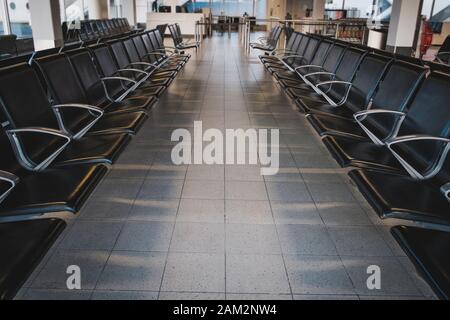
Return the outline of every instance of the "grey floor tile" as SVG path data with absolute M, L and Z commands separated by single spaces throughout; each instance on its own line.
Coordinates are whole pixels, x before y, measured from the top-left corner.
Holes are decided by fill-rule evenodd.
M 88 290 L 58 290 L 52 289 L 54 290 L 46 289 L 28 289 L 20 300 L 45 300 L 54 301 L 61 300 L 68 301 L 66 300 L 79 301 L 85 301 L 90 299 L 92 292 Z
M 177 222 L 192 222 L 215 223 L 223 223 L 225 218 L 224 200 L 204 200 L 182 199 L 180 205 Z
M 346 184 L 340 183 L 333 184 L 331 183 L 307 183 L 308 188 L 314 201 L 318 203 L 339 202 L 349 203 L 356 202 L 356 200 L 353 195 L 349 188 Z
M 228 200 L 246 200 L 263 201 L 268 200 L 267 195 L 266 188 L 264 182 L 231 181 L 227 181 L 225 188 L 225 198 Z
M 227 293 L 262 293 L 291 294 L 290 289 L 282 257 L 281 255 L 243 255 L 227 254 Z
M 49 260 L 42 270 L 32 283 L 31 287 L 34 289 L 60 289 L 67 290 L 67 280 L 69 276 L 66 272 L 70 266 L 79 266 L 81 273 L 81 290 L 89 290 L 93 289 L 108 258 L 108 251 L 77 251 L 57 250 Z
M 91 296 L 91 300 L 98 300 L 96 301 L 104 300 L 108 300 L 131 301 L 142 300 L 146 301 L 153 300 L 158 300 L 158 292 L 138 291 L 94 291 Z
M 100 290 L 133 291 L 159 291 L 167 253 L 149 252 L 137 252 L 115 251 L 111 255 L 102 273 L 95 289 Z
M 253 165 L 229 165 L 225 167 L 225 179 L 228 181 L 263 181 L 263 177 L 261 173 L 261 167 Z
M 291 182 L 266 182 L 269 198 L 272 201 L 279 201 L 302 202 L 312 202 L 310 194 L 304 183 L 302 182 L 295 183 Z
M 338 255 L 334 244 L 324 226 L 316 225 L 277 225 L 278 232 L 283 253 L 288 254 L 310 255 L 329 256 Z
M 183 192 L 182 199 L 194 199 L 213 200 L 217 200 L 224 199 L 224 185 L 223 181 L 214 181 L 192 180 L 187 180 Z
M 225 231 L 224 224 L 194 223 L 177 222 L 176 224 L 170 249 L 171 252 L 180 252 L 203 253 L 224 253 L 225 247 Z
M 186 179 L 188 180 L 219 181 L 223 181 L 225 174 L 225 167 L 222 165 L 190 165 L 188 169 Z
M 134 203 L 132 210 L 128 217 L 128 220 L 137 221 L 152 221 L 171 222 L 175 222 L 180 201 L 181 200 L 155 200 L 137 199 Z
M 105 179 L 97 188 L 91 197 L 92 202 L 101 200 L 106 201 L 110 201 L 114 202 L 123 203 L 127 201 L 131 201 L 135 199 L 137 194 L 138 193 L 142 183 L 142 179 Z
M 375 227 L 329 227 L 329 233 L 337 248 L 338 252 L 341 256 L 354 256 L 363 257 L 378 256 L 383 257 L 393 256 L 392 252 Z
M 225 293 L 206 293 L 184 292 L 161 292 L 159 298 L 159 300 L 169 300 L 173 301 L 180 300 L 184 300 L 184 301 L 188 300 L 192 301 L 193 300 L 210 300 L 214 301 L 221 300 L 225 300 Z
M 123 223 L 119 222 L 100 221 L 102 222 L 83 220 L 78 220 L 71 226 L 70 230 L 58 247 L 62 249 L 81 250 L 112 250 L 122 227 Z
M 285 257 L 289 280 L 294 294 L 324 294 L 328 295 L 345 294 L 355 294 L 352 283 L 339 257 L 321 256 L 287 255 Z
M 303 179 L 298 169 L 299 168 L 280 168 L 276 174 L 274 175 L 265 175 L 263 179 L 267 182 L 295 182 L 299 183 L 303 181 Z
M 367 258 L 343 257 L 342 260 L 347 271 L 356 289 L 357 295 L 375 296 L 373 295 L 384 296 L 422 296 L 415 285 L 413 280 L 408 274 L 403 267 L 395 257 L 373 257 Z M 368 280 L 371 274 L 368 274 L 368 268 L 372 266 L 376 266 L 380 268 L 381 274 L 381 290 L 372 290 L 368 289 Z
M 226 219 L 227 223 L 233 223 L 256 224 L 272 224 L 274 223 L 271 209 L 270 202 L 266 201 L 253 201 L 231 200 L 225 200 Z
M 138 221 L 140 222 L 130 221 L 125 224 L 115 245 L 114 250 L 127 251 L 156 251 L 167 252 L 169 248 L 174 226 L 174 223 L 158 222 L 146 222 Z
M 227 253 L 242 254 L 281 254 L 280 244 L 278 240 L 275 225 L 261 225 L 239 224 L 227 224 L 226 229 L 226 249 Z
M 328 203 L 321 203 L 317 204 L 317 207 L 323 220 L 326 225 L 333 226 L 371 226 L 372 224 L 370 220 L 365 212 L 358 204 L 344 203 L 337 203 L 332 202 Z
M 112 199 L 108 200 L 99 200 L 89 201 L 84 208 L 80 211 L 80 219 L 88 219 L 111 220 L 125 220 L 128 216 L 132 207 L 134 199 Z
M 156 200 L 167 199 L 177 199 L 181 198 L 182 189 L 185 181 L 179 180 L 159 180 L 147 179 L 144 183 L 138 195 L 136 200 L 138 201 L 156 199 Z
M 323 223 L 315 204 L 306 202 L 304 203 L 277 201 L 276 201 L 271 202 L 274 218 L 276 224 L 290 224 L 313 225 L 322 225 Z
M 433 291 L 428 283 L 418 274 L 417 270 L 413 264 L 409 259 L 408 257 L 399 257 L 398 260 L 409 274 L 414 282 L 416 286 L 419 290 L 426 298 L 433 299 L 433 300 L 438 298 L 437 297 Z
M 170 253 L 168 259 L 161 291 L 168 292 L 212 292 L 214 293 L 225 292 L 225 258 L 224 254 L 211 254 L 189 253 Z
M 173 164 L 153 164 L 147 174 L 147 179 L 171 180 L 184 180 L 189 166 L 182 165 L 178 166 Z

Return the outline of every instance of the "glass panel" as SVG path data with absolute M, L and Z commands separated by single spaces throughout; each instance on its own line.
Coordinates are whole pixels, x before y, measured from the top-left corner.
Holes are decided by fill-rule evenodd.
M 4 35 L 5 34 L 4 25 L 3 20 L 4 22 L 4 13 L 3 6 L 0 2 L 0 35 Z
M 11 30 L 12 34 L 16 34 L 18 38 L 28 38 L 32 37 L 32 32 L 30 18 L 30 14 L 29 5 L 27 1 L 19 0 L 8 0 L 7 2 L 9 14 L 11 25 Z
M 83 20 L 86 18 L 85 15 L 85 7 L 83 3 L 83 0 L 64 0 L 65 13 L 67 22 L 68 21 L 79 20 Z

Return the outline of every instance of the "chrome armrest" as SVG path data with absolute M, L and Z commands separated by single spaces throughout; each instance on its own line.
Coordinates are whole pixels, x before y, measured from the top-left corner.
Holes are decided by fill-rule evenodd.
M 351 82 L 334 80 L 332 81 L 327 81 L 316 84 L 317 89 L 318 88 L 322 87 L 320 86 L 330 85 L 329 89 L 326 91 L 328 92 L 330 91 L 333 85 L 343 85 L 347 86 L 346 92 L 345 93 L 339 102 L 337 102 L 333 101 L 330 97 L 326 96 L 325 97 L 329 102 L 334 104 L 336 106 L 340 106 L 344 104 L 347 100 L 348 96 L 353 85 Z
M 318 69 L 323 70 L 323 67 L 316 65 L 302 65 L 304 66 L 299 66 L 294 69 L 295 71 L 306 68 L 314 68 Z
M 128 82 L 134 85 L 129 89 L 128 90 L 122 85 L 123 89 L 127 92 L 122 96 L 124 96 L 132 89 L 136 86 L 138 85 L 138 81 L 126 77 L 116 76 L 111 76 L 109 77 L 105 77 L 101 78 L 101 80 L 107 99 L 112 102 L 118 102 L 122 99 L 114 99 L 109 93 L 107 85 L 107 81 L 113 81 Z
M 447 155 L 450 149 L 450 139 L 441 137 L 437 137 L 424 135 L 411 135 L 396 138 L 386 142 L 386 145 L 396 158 L 410 175 L 413 179 L 424 180 L 434 177 L 441 169 L 443 165 Z M 408 161 L 401 156 L 394 150 L 393 146 L 400 144 L 414 141 L 428 141 L 441 142 L 445 145 L 442 152 L 433 167 L 429 170 L 423 174 L 418 172 Z
M 144 57 L 153 56 L 165 56 L 167 55 L 160 52 L 157 52 L 153 51 L 153 52 L 145 54 Z
M 399 119 L 392 132 L 387 139 L 392 137 L 397 136 L 399 130 L 403 122 L 407 115 L 403 112 L 391 110 L 379 109 L 374 109 L 370 110 L 367 110 L 356 113 L 353 117 L 358 124 L 375 144 L 381 146 L 386 144 L 369 130 L 363 122 L 367 119 L 368 116 L 378 114 L 390 114 L 398 117 Z
M 0 203 L 2 202 L 15 187 L 19 181 L 19 178 L 13 174 L 9 173 L 10 172 L 2 171 L 0 169 L 0 181 L 4 181 L 10 184 L 10 186 L 6 191 L 1 194 L 0 195 Z
M 12 145 L 14 151 L 17 157 L 20 164 L 29 170 L 34 171 L 41 171 L 46 169 L 69 144 L 72 140 L 70 136 L 66 134 L 56 130 L 46 128 L 30 127 L 31 128 L 14 129 L 6 131 L 8 137 Z M 54 136 L 66 140 L 61 147 L 60 147 L 54 152 L 39 164 L 34 163 L 33 161 L 26 156 L 26 153 L 18 136 L 23 133 L 35 133 Z
M 58 105 L 53 105 L 52 108 L 57 118 L 58 124 L 61 130 L 67 134 L 71 135 L 73 139 L 77 140 L 83 137 L 98 121 L 104 114 L 104 110 L 100 108 L 91 105 L 81 104 L 60 104 Z M 70 133 L 70 131 L 65 125 L 63 116 L 61 113 L 61 109 L 79 109 L 88 111 L 94 118 L 94 119 L 78 132 L 75 134 Z
M 155 63 L 143 62 L 133 62 L 135 63 L 131 63 L 130 66 L 141 66 L 156 67 L 159 65 Z
M 446 183 L 448 184 L 443 185 L 440 190 L 441 190 L 441 191 L 448 201 L 450 202 L 450 183 Z
M 129 82 L 135 84 L 138 82 L 134 80 L 129 78 L 117 76 L 113 76 L 111 77 L 105 77 L 101 78 L 101 81 L 104 82 L 112 80 L 115 80 Z
M 321 72 L 317 72 L 311 73 L 304 75 L 305 78 L 312 77 L 310 76 L 323 75 L 328 75 L 332 77 L 336 76 L 335 75 L 334 73 L 322 71 Z
M 119 72 L 131 72 L 147 75 L 149 75 L 149 73 L 143 70 L 131 68 L 126 68 L 117 70 Z
M 299 58 L 305 60 L 307 60 L 304 57 L 304 56 L 293 54 L 294 55 L 289 55 L 282 57 L 282 60 L 293 58 Z

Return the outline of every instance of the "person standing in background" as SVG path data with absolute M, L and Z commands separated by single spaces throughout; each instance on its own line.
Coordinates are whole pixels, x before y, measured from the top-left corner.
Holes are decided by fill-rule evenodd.
M 158 0 L 154 0 L 152 3 L 152 12 L 157 12 L 158 10 Z

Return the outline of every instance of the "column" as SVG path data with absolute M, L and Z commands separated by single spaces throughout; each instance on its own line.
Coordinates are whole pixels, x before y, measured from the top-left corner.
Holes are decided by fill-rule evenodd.
M 312 18 L 317 20 L 318 19 L 324 19 L 325 11 L 325 0 L 313 0 L 313 16 Z
M 108 19 L 108 0 L 85 0 L 83 1 L 87 1 L 88 7 L 89 20 L 90 19 Z
M 61 25 L 60 10 L 59 0 L 30 0 L 29 3 L 31 22 L 33 32 L 33 36 L 35 51 L 58 47 L 63 44 L 63 37 Z
M 133 26 L 134 24 L 135 26 L 137 22 L 136 9 L 136 0 L 122 0 L 123 12 L 123 17 L 128 19 L 129 24 Z
M 393 0 L 392 11 L 389 29 L 386 49 L 389 51 L 409 56 L 413 53 L 417 44 L 417 40 L 420 29 L 420 16 L 422 9 L 423 0 Z

